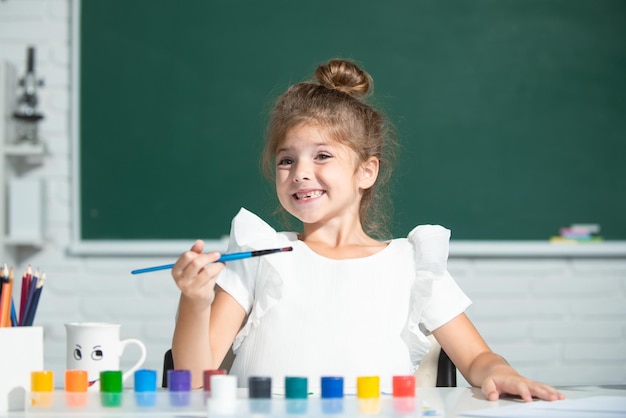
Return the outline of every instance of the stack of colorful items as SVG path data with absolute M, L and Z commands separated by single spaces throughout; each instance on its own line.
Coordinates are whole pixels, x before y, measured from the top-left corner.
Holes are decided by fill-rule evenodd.
M 600 225 L 596 224 L 573 224 L 568 227 L 560 228 L 558 236 L 554 236 L 549 239 L 551 243 L 595 243 L 603 241 L 603 238 L 599 235 L 600 231 Z

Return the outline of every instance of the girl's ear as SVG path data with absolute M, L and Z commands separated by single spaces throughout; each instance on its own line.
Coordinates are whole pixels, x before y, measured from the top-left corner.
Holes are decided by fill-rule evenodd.
M 363 189 L 367 189 L 371 187 L 375 184 L 379 170 L 379 166 L 380 162 L 377 157 L 372 156 L 367 159 L 361 166 L 360 171 L 360 182 L 359 186 Z

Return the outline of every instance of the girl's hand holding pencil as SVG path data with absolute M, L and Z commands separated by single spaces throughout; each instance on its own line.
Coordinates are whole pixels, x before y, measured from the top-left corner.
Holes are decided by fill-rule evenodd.
M 12 293 L 13 293 L 14 282 L 13 267 L 9 269 L 5 262 L 1 278 L 2 284 L 0 298 L 0 326 L 4 327 L 17 326 L 32 326 L 45 280 L 45 272 L 40 276 L 37 270 L 33 276 L 30 265 L 22 277 L 21 284 L 19 314 L 17 312 Z
M 171 274 L 177 286 L 181 291 L 183 297 L 193 302 L 191 305 L 210 306 L 215 296 L 215 282 L 220 271 L 224 269 L 225 265 L 221 263 L 217 262 L 220 255 L 216 252 L 203 253 L 204 245 L 204 241 L 198 240 L 193 245 L 190 250 L 182 254 L 173 266 Z
M 223 263 L 253 257 L 257 257 L 292 251 L 293 247 L 276 248 L 224 254 L 216 252 L 203 253 L 204 245 L 203 240 L 197 240 L 189 251 L 183 253 L 175 263 L 132 270 L 130 274 L 142 274 L 161 270 L 172 269 L 171 274 L 177 286 L 185 297 L 191 300 L 200 301 L 205 305 L 210 305 L 215 297 L 214 287 L 217 276 L 224 267 Z

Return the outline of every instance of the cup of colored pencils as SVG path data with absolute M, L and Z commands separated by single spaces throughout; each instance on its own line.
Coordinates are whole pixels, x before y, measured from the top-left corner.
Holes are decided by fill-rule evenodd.
M 0 327 L 23 326 L 32 326 L 33 324 L 45 280 L 45 273 L 40 275 L 38 269 L 33 274 L 30 264 L 22 276 L 21 281 L 19 312 L 18 311 L 13 296 L 13 290 L 15 286 L 14 271 L 13 267 L 8 267 L 5 263 L 0 276 L 1 287 L 0 288 Z

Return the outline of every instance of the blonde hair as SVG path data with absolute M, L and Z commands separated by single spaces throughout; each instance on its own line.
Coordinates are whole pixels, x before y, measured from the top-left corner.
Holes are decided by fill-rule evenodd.
M 373 90 L 373 81 L 370 75 L 354 63 L 344 59 L 334 59 L 317 67 L 311 80 L 293 85 L 278 98 L 271 113 L 266 134 L 266 141 L 261 163 L 263 171 L 268 178 L 275 179 L 275 159 L 276 152 L 290 129 L 304 123 L 314 124 L 322 128 L 330 138 L 352 149 L 361 164 L 374 155 L 380 162 L 378 178 L 372 187 L 364 191 L 360 204 L 359 214 L 364 230 L 370 235 L 380 238 L 385 238 L 389 236 L 387 223 L 391 215 L 391 203 L 388 184 L 391 175 L 396 145 L 392 127 L 381 112 L 366 100 Z

